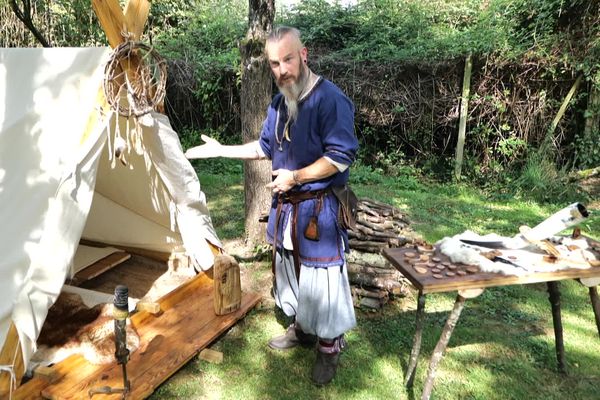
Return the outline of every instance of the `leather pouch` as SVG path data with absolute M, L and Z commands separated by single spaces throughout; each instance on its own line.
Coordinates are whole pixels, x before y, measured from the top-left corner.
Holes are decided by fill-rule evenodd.
M 318 241 L 319 239 L 318 219 L 316 216 L 312 216 L 309 220 L 308 224 L 304 232 L 304 234 L 305 238 L 314 241 Z
M 332 191 L 338 200 L 339 204 L 338 217 L 338 222 L 344 229 L 355 229 L 358 209 L 358 199 L 354 193 L 348 185 L 341 186 L 336 186 L 332 187 Z

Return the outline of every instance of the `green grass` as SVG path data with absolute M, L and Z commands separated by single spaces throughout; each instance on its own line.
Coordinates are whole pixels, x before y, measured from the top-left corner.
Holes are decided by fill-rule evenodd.
M 420 399 L 429 359 L 454 300 L 455 293 L 435 294 L 427 296 L 425 327 L 422 347 L 413 390 L 403 386 L 404 373 L 411 349 L 415 323 L 415 297 L 413 292 L 409 297 L 394 300 L 378 313 L 357 310 L 358 326 L 347 335 L 349 346 L 343 354 L 337 376 L 330 385 L 317 389 L 309 379 L 315 352 L 304 349 L 295 349 L 288 352 L 274 352 L 265 345 L 269 338 L 282 332 L 288 321 L 278 310 L 270 307 L 256 308 L 210 347 L 224 353 L 223 364 L 213 364 L 194 358 L 156 391 L 150 399 Z M 561 282 L 562 315 L 568 375 L 557 373 L 551 312 L 545 285 L 541 284 L 501 287 L 486 290 L 481 296 L 468 301 L 437 373 L 432 399 L 597 399 L 600 385 L 600 342 L 586 288 L 573 281 Z M 556 204 L 540 204 L 522 199 L 492 200 L 478 189 L 463 185 L 416 184 L 414 179 L 378 177 L 374 185 L 367 178 L 353 184 L 359 197 L 370 197 L 396 205 L 409 215 L 414 229 L 430 242 L 471 229 L 482 234 L 492 232 L 513 236 L 521 224 L 532 226 L 566 205 Z M 224 238 L 241 237 L 243 230 L 243 187 L 240 174 L 201 174 L 200 177 L 217 232 Z M 592 210 L 592 216 L 583 227 L 586 234 L 598 238 L 600 234 L 598 211 Z M 241 263 L 253 274 L 268 274 L 270 266 L 264 261 L 257 263 Z

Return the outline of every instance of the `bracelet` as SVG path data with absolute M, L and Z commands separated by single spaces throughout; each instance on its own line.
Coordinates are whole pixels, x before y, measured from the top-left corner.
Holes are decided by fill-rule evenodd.
M 301 183 L 297 178 L 297 170 L 294 170 L 292 173 L 293 180 L 296 185 L 301 185 Z

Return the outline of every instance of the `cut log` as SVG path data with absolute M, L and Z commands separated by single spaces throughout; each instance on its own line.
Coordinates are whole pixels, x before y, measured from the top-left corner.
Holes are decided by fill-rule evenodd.
M 383 248 L 388 247 L 386 242 L 380 242 L 366 241 L 354 240 L 350 239 L 349 244 L 350 248 L 362 251 L 374 253 L 380 253 Z
M 365 274 L 370 275 L 374 277 L 379 277 L 389 279 L 394 279 L 399 280 L 401 276 L 400 272 L 392 269 L 373 268 L 359 264 L 347 263 L 348 273 Z
M 359 306 L 364 307 L 371 308 L 369 309 L 380 310 L 383 305 L 381 301 L 379 299 L 367 297 L 363 297 L 358 300 L 358 302 Z
M 349 270 L 349 278 L 350 282 L 363 286 L 369 286 L 387 290 L 390 294 L 399 295 L 403 292 L 404 285 L 397 280 L 391 279 L 387 279 L 376 277 L 367 274 L 355 273 L 351 273 Z
M 364 288 L 356 287 L 352 287 L 352 294 L 353 294 L 359 297 L 368 297 L 380 299 L 386 299 L 389 297 L 387 292 L 388 291 L 375 288 L 370 290 Z
M 360 264 L 375 268 L 390 269 L 396 270 L 382 255 L 351 250 L 346 256 L 347 262 L 352 263 Z

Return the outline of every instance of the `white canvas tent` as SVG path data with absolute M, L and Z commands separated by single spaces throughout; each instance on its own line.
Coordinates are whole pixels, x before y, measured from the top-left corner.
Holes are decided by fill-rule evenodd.
M 53 304 L 71 270 L 72 261 L 81 238 L 112 245 L 166 252 L 185 251 L 200 270 L 209 269 L 213 263 L 212 249 L 222 247 L 213 228 L 196 173 L 183 154 L 178 138 L 164 115 L 153 113 L 143 129 L 141 155 L 132 150 L 127 156 L 128 165 L 113 164 L 108 150 L 119 123 L 121 132 L 131 129 L 122 118 L 99 109 L 104 66 L 110 50 L 106 48 L 66 48 L 38 49 L 0 49 L 0 220 L 3 226 L 0 244 L 0 291 L 4 300 L 0 303 L 0 345 L 5 343 L 11 325 L 16 326 L 25 366 L 31 355 L 49 307 Z M 12 373 L 12 362 L 0 367 L 0 374 Z

